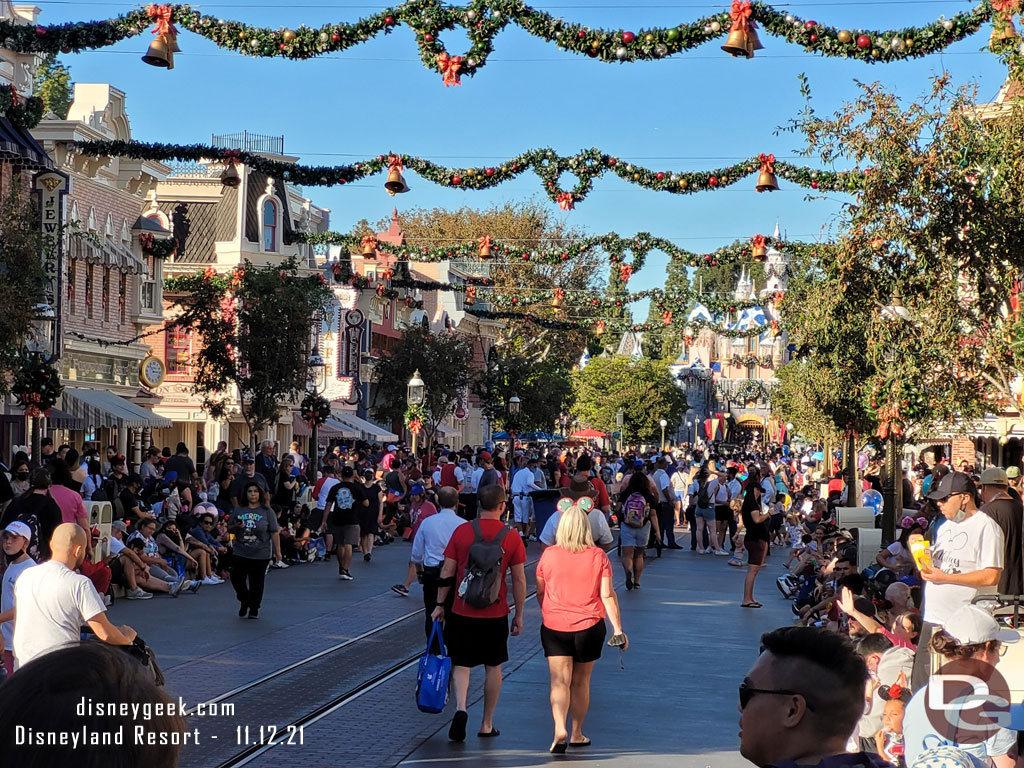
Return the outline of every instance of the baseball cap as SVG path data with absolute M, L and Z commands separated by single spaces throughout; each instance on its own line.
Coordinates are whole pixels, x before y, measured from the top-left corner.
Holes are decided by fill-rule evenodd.
M 483 451 L 478 455 L 478 459 L 482 461 L 491 461 L 492 457 L 491 453 L 487 451 Z
M 387 450 L 390 451 L 394 451 L 396 450 L 396 446 L 394 444 L 390 444 L 387 446 Z
M 985 643 L 994 640 L 998 640 L 1004 643 L 1015 643 L 1020 639 L 1017 630 L 1007 629 L 1001 629 L 992 615 L 980 607 L 968 604 L 961 607 L 954 612 L 944 624 L 943 629 L 952 637 L 962 644 L 969 645 Z
M 980 477 L 979 485 L 1008 486 L 1008 476 L 1006 471 L 999 467 L 989 467 L 983 471 Z
M 166 473 L 164 477 L 165 482 L 170 483 L 176 481 L 178 477 L 178 473 L 172 470 Z
M 128 528 L 126 523 L 122 520 L 118 520 L 111 523 L 111 529 L 120 531 L 123 533 L 127 533 Z
M 976 494 L 976 487 L 972 479 L 968 474 L 961 472 L 949 472 L 943 476 L 937 486 L 926 496 L 930 499 L 935 500 L 941 500 L 946 498 L 953 494 L 961 493 Z
M 1021 472 L 1020 468 L 1016 466 L 1011 466 L 1006 469 L 1006 475 L 1008 479 L 1015 479 L 1021 476 Z
M 634 461 L 633 465 L 633 469 L 636 470 L 642 470 L 644 465 L 643 461 L 639 459 L 638 459 Z
M 410 495 L 424 495 L 424 486 L 420 484 L 416 484 L 411 486 L 410 491 Z
M 254 464 L 255 462 L 254 457 L 248 455 L 244 455 L 242 459 L 242 463 L 245 464 Z
M 31 541 L 32 535 L 32 531 L 28 524 L 22 521 L 16 520 L 8 524 L 4 530 L 15 535 L 21 536 Z

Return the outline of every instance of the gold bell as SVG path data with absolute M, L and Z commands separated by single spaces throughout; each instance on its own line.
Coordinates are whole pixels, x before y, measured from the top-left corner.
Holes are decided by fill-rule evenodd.
M 999 23 L 994 24 L 990 39 L 990 45 L 995 45 L 1009 40 L 1013 40 L 1019 37 L 1017 32 L 1011 20 L 1008 18 Z
M 752 249 L 752 255 L 755 260 L 761 262 L 766 261 L 767 255 L 767 249 L 765 245 L 755 245 Z
M 361 248 L 361 254 L 363 258 L 372 260 L 376 258 L 376 249 L 374 245 L 368 242 L 364 241 Z
M 554 294 L 551 306 L 556 309 L 561 307 L 563 302 L 564 293 L 561 289 L 557 289 Z
M 491 258 L 492 254 L 490 244 L 488 243 L 484 243 L 480 245 L 479 252 L 479 256 L 481 260 Z
M 777 191 L 779 188 L 777 182 L 776 176 L 773 172 L 761 171 L 759 174 L 756 187 L 756 191 L 760 192 L 767 191 Z
M 605 321 L 601 320 L 596 323 L 594 332 L 596 336 L 600 336 L 604 334 L 606 330 L 606 325 Z
M 236 188 L 240 186 L 241 178 L 236 166 L 235 162 L 230 162 L 222 173 L 220 179 L 223 186 L 231 188 Z
M 173 39 L 166 35 L 157 35 L 152 41 L 146 54 L 142 57 L 142 61 L 150 65 L 169 69 L 173 69 L 173 53 L 178 50 L 176 44 Z
M 392 168 L 389 172 L 387 180 L 384 185 L 389 194 L 393 196 L 400 193 L 404 193 L 410 191 L 401 172 L 398 168 Z
M 747 42 L 746 55 L 748 59 L 753 57 L 753 52 L 756 50 L 763 50 L 763 46 L 760 42 L 758 35 L 754 29 L 750 29 L 747 34 Z
M 752 58 L 752 53 L 748 51 L 748 35 L 741 30 L 731 30 L 726 41 L 721 47 L 722 50 L 734 57 L 739 57 Z

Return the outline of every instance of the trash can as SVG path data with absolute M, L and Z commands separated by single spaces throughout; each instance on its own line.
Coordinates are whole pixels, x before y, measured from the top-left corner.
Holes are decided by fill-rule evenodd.
M 548 490 L 532 491 L 530 495 L 533 501 L 535 518 L 536 534 L 539 537 L 552 514 L 556 513 L 556 506 L 561 494 L 560 489 L 552 489 Z

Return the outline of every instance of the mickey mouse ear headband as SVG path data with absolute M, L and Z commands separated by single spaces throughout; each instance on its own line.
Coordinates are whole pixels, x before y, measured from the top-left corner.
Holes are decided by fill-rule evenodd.
M 556 506 L 559 512 L 565 513 L 574 507 L 579 508 L 584 514 L 588 514 L 594 507 L 594 502 L 592 498 L 585 496 L 577 500 L 567 497 L 560 498 Z
M 892 701 L 896 700 L 908 703 L 911 699 L 912 693 L 906 682 L 906 678 L 905 673 L 901 672 L 896 682 L 888 686 L 884 685 L 880 686 L 878 690 L 880 698 L 884 701 Z

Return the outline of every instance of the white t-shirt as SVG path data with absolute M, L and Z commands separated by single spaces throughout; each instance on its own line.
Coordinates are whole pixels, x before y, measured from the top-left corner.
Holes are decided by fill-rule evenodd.
M 331 489 L 341 481 L 334 477 L 328 477 L 323 483 L 317 499 L 317 508 L 321 510 L 326 510 L 328 496 Z
M 729 485 L 719 482 L 715 497 L 716 505 L 724 505 L 728 503 L 731 497 Z
M 671 484 L 667 472 L 662 469 L 657 469 L 651 476 L 658 491 L 658 501 L 660 502 L 665 500 L 663 492 Z
M 960 524 L 948 519 L 940 527 L 931 548 L 933 567 L 946 573 L 957 574 L 974 572 L 986 568 L 1002 568 L 1004 555 L 1004 535 L 998 524 L 985 513 L 976 512 Z M 924 621 L 942 626 L 955 610 L 970 603 L 980 590 L 974 587 L 960 585 L 925 582 L 924 601 Z
M 111 556 L 118 555 L 125 547 L 125 543 L 121 540 L 111 536 L 108 543 L 109 547 L 109 552 Z
M 70 570 L 65 564 L 51 560 L 24 571 L 15 583 L 14 597 L 17 610 L 13 640 L 13 647 L 16 664 L 20 667 L 38 657 L 65 647 L 77 645 L 80 641 L 80 626 L 105 611 L 105 605 L 92 582 L 86 577 Z
M 961 732 L 959 728 L 958 711 L 950 709 L 946 713 L 947 717 L 953 719 L 952 732 L 948 735 L 940 735 L 929 719 L 926 702 L 929 691 L 927 685 L 914 694 L 906 709 L 903 726 L 905 745 L 905 758 L 908 765 L 912 765 L 923 751 L 932 747 L 952 742 L 959 748 L 979 759 L 984 766 L 989 764 L 989 758 L 1007 754 L 1016 742 L 1016 732 L 1002 727 L 984 741 L 972 743 L 961 743 L 956 739 L 957 734 L 963 732 L 965 739 L 973 740 L 978 738 L 966 724 Z
M 0 594 L 0 613 L 11 609 L 14 604 L 14 586 L 19 575 L 28 568 L 36 565 L 35 561 L 28 557 L 22 562 L 9 565 L 4 574 Z M 14 621 L 8 621 L 0 625 L 5 646 L 8 650 L 12 649 L 14 625 Z

